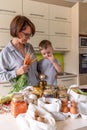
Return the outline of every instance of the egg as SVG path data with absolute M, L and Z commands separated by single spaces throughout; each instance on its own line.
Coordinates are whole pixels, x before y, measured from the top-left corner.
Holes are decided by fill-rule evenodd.
M 71 100 L 71 106 L 76 107 L 77 107 L 77 103 L 73 100 L 72 102 Z
M 62 100 L 62 106 L 67 106 L 68 104 L 68 100 L 66 99 L 64 100 Z
M 79 113 L 78 112 L 78 111 L 77 107 L 72 106 L 70 109 L 70 113 L 75 114 Z
M 38 118 L 37 116 L 37 121 L 44 122 L 44 118 L 39 116 Z
M 62 107 L 62 112 L 67 113 L 70 111 L 69 107 L 65 106 Z
M 39 112 L 36 110 L 34 114 L 36 118 L 37 117 L 39 116 Z

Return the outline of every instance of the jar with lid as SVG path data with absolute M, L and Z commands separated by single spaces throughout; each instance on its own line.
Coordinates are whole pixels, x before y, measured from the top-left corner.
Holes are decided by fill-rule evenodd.
M 45 89 L 43 88 L 47 85 L 46 76 L 47 75 L 41 74 L 40 74 L 39 79 L 40 79 L 39 83 L 39 87 L 43 89 Z
M 17 94 L 16 93 L 12 99 L 11 104 L 11 112 L 14 117 L 15 117 L 20 114 L 23 113 L 25 113 L 27 110 L 27 104 L 24 100 L 24 96 L 20 93 Z
M 44 90 L 43 95 L 45 97 L 51 97 L 56 98 L 57 96 L 57 88 L 56 90 L 55 86 L 51 85 L 46 85 Z

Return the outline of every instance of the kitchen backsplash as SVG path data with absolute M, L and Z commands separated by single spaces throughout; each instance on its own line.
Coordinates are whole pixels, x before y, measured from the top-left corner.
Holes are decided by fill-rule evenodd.
M 64 63 L 63 54 L 59 53 L 54 53 L 55 59 L 56 57 L 59 61 L 62 67 L 62 70 L 64 70 Z M 42 55 L 39 53 L 35 54 L 37 55 L 38 60 L 42 59 Z

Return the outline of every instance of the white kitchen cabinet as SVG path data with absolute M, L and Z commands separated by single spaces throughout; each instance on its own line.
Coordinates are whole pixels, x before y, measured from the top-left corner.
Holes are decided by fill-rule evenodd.
M 14 16 L 10 15 L 5 14 L 7 15 L 0 14 L 0 30 L 9 30 L 10 26 L 10 22 L 11 22 Z
M 33 1 L 29 0 L 23 0 L 23 15 L 27 16 L 35 25 L 36 29 L 36 35 L 32 38 L 29 40 L 33 43 L 35 50 L 38 50 L 38 45 L 41 40 L 47 39 L 51 41 L 53 45 L 54 49 L 55 50 L 64 51 L 68 51 L 70 50 L 71 42 L 71 37 L 72 33 L 71 26 L 71 8 L 49 4 L 44 3 L 40 2 Z
M 10 92 L 11 88 L 11 84 L 9 83 L 0 83 L 0 96 L 5 96 Z
M 22 0 L 2 0 L 0 6 L 0 13 L 3 14 L 10 14 L 11 15 L 22 14 Z
M 54 35 L 58 36 L 56 35 L 67 36 L 71 36 L 71 23 L 70 22 L 56 21 L 49 21 L 49 35 Z
M 48 4 L 47 4 L 40 2 L 33 1 L 27 0 L 23 0 L 23 15 L 27 16 L 34 24 L 36 29 L 36 32 L 33 38 L 30 38 L 29 42 L 32 44 L 33 44 L 34 49 L 37 50 L 39 49 L 38 46 L 41 40 L 46 39 L 48 39 L 48 27 L 49 29 L 48 25 L 49 27 L 48 23 L 49 25 L 48 18 Z
M 59 35 L 55 36 L 50 36 L 49 38 L 53 45 L 54 50 L 59 51 L 70 51 L 71 47 L 71 37 L 67 37 L 63 36 L 63 37 Z
M 47 4 L 40 2 L 33 1 L 27 0 L 23 0 L 23 15 L 25 15 L 29 17 L 39 18 L 44 19 L 48 19 L 48 4 Z
M 54 50 L 63 51 L 70 51 L 71 47 L 71 43 L 72 29 L 71 14 L 71 8 L 66 7 L 62 6 L 53 5 L 49 5 L 49 38 L 53 45 L 54 49 Z
M 34 23 L 36 30 L 36 32 L 39 36 L 39 34 L 42 35 L 48 35 L 48 20 L 41 19 L 31 18 L 29 19 Z
M 59 85 L 63 85 L 67 87 L 69 87 L 71 85 L 77 84 L 77 77 L 66 77 L 64 78 L 58 78 L 57 81 L 58 86 Z
M 87 14 L 86 16 L 87 8 L 87 4 L 83 3 L 79 3 L 79 30 L 80 34 L 87 35 Z
M 9 42 L 11 39 L 10 33 L 9 30 L 6 29 L 2 30 L 0 28 L 0 49 L 4 48 Z
M 54 20 L 67 21 L 71 21 L 71 8 L 62 6 L 54 5 L 49 5 L 49 19 Z
M 38 46 L 40 42 L 44 39 L 48 39 L 47 40 L 49 39 L 48 35 L 41 35 L 35 34 L 33 38 L 32 36 L 29 40 L 29 44 L 30 42 L 33 46 L 35 50 L 39 50 L 39 47 Z
M 11 15 L 5 14 L 7 15 L 0 14 L 0 48 L 1 50 L 4 46 L 5 48 L 5 44 L 6 46 L 11 39 L 10 32 L 9 27 L 10 29 L 10 23 L 13 18 L 13 16 Z
M 38 46 L 41 40 L 42 41 L 44 39 L 48 39 L 48 20 L 41 19 L 31 18 L 29 19 L 34 23 L 36 30 L 36 32 L 33 38 L 30 38 L 29 41 L 32 45 L 33 44 L 34 49 L 37 50 L 39 49 Z M 38 27 L 38 25 L 39 25 L 39 26 Z
M 14 17 L 15 16 L 21 14 L 22 14 L 22 0 L 14 0 L 16 1 L 8 0 L 3 0 L 0 5 L 0 49 L 1 49 L 7 45 L 7 44 L 11 39 L 10 32 L 9 28 L 10 30 L 10 24 L 12 20 Z
M 13 18 L 13 16 L 11 15 L 6 15 L 0 14 L 0 49 L 4 48 L 8 43 L 11 39 L 10 31 L 9 27 L 10 29 L 10 23 Z

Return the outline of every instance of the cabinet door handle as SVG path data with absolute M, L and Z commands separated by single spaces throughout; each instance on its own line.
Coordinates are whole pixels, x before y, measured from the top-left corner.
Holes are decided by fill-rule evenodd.
M 6 47 L 4 45 L 0 45 L 0 50 L 2 50 L 2 48 Z M 0 42 L 1 42 L 1 41 L 0 40 Z
M 67 20 L 67 18 L 59 17 L 55 17 L 55 19 L 66 20 Z
M 55 32 L 55 34 L 66 35 L 67 35 L 67 33 L 57 32 Z
M 44 15 L 36 14 L 32 13 L 29 15 L 40 17 L 44 17 Z
M 3 87 L 12 87 L 9 85 L 3 85 Z
M 16 11 L 9 10 L 1 9 L 0 8 L 0 12 L 7 12 L 12 13 L 16 13 Z
M 42 31 L 37 31 L 35 32 L 44 34 L 46 32 Z
M 39 50 L 39 48 L 34 46 L 35 49 L 38 50 Z
M 61 48 L 57 47 L 54 49 L 68 49 L 66 48 Z
M 0 30 L 9 30 L 9 28 L 0 28 Z

